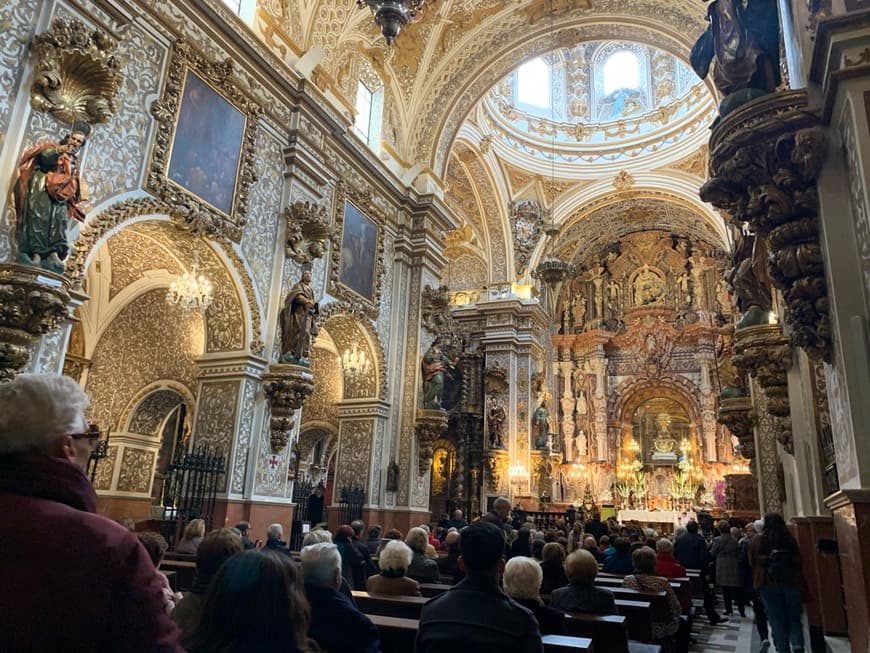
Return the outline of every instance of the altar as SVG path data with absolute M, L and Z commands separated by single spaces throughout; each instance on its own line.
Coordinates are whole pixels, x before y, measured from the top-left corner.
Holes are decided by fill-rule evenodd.
M 672 530 L 679 526 L 684 525 L 690 520 L 696 520 L 696 513 L 693 511 L 678 511 L 662 510 L 658 511 L 642 510 L 634 510 L 624 509 L 617 512 L 617 520 L 622 524 L 629 522 L 637 522 L 644 526 L 654 526 L 658 524 L 664 524 L 669 525 Z

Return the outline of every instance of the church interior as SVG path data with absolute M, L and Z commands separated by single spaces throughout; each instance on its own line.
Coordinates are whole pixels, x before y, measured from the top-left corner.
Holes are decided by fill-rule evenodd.
M 865 0 L 745 0 L 756 22 L 736 26 L 737 50 L 713 39 L 732 0 L 405 0 L 394 2 L 315 0 L 22 0 L 0 5 L 0 186 L 0 382 L 26 372 L 69 375 L 91 396 L 89 418 L 102 438 L 88 468 L 104 516 L 160 524 L 203 515 L 214 528 L 247 520 L 257 534 L 280 522 L 292 543 L 310 527 L 308 505 L 317 487 L 331 531 L 354 518 L 402 531 L 454 512 L 485 514 L 499 495 L 542 521 L 570 507 L 671 532 L 690 517 L 743 523 L 781 512 L 803 551 L 808 632 L 839 637 L 852 652 L 870 649 L 870 196 L 870 4 Z M 58 245 L 39 250 L 36 220 L 51 220 L 33 197 L 33 156 L 77 131 L 84 138 L 71 157 L 80 194 L 64 200 Z M 385 5 L 399 5 L 406 20 L 382 19 Z

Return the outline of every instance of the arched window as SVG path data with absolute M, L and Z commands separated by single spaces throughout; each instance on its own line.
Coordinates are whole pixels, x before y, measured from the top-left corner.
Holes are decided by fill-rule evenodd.
M 551 70 L 549 65 L 539 57 L 524 64 L 517 69 L 517 101 L 521 104 L 525 104 L 541 108 L 550 108 L 551 102 Z
M 629 50 L 619 50 L 609 56 L 602 67 L 603 85 L 604 96 L 620 89 L 639 89 L 641 85 L 641 67 L 637 56 Z
M 224 0 L 224 3 L 228 6 L 246 22 L 246 23 L 251 24 L 253 23 L 253 18 L 256 7 L 256 0 Z

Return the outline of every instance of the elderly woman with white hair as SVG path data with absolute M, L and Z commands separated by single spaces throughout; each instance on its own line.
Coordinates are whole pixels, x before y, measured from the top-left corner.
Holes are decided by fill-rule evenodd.
M 420 596 L 419 583 L 415 580 L 406 576 L 410 564 L 413 557 L 413 552 L 405 543 L 399 540 L 392 540 L 386 544 L 379 557 L 378 562 L 381 573 L 368 577 L 366 587 L 368 593 L 385 595 Z
M 540 566 L 535 559 L 523 556 L 516 556 L 507 561 L 503 577 L 504 592 L 516 602 L 532 611 L 538 622 L 541 635 L 556 634 L 565 634 L 564 613 L 560 611 L 545 605 L 540 597 L 540 589 L 543 578 L 543 573 Z
M 411 549 L 413 556 L 407 571 L 407 576 L 419 582 L 426 583 L 439 583 L 440 579 L 437 561 L 426 556 L 426 548 L 428 544 L 428 534 L 423 528 L 415 527 L 410 529 L 405 539 L 405 544 Z
M 135 535 L 112 520 L 97 514 L 97 497 L 84 470 L 99 437 L 99 433 L 90 429 L 84 415 L 90 400 L 75 380 L 63 376 L 22 374 L 9 382 L 0 384 L 0 512 L 4 520 L 3 550 L 4 564 L 0 573 L 0 583 L 7 598 L 0 613 L 0 630 L 3 634 L 3 651 L 53 651 L 68 650 L 123 651 L 140 650 L 180 651 L 177 629 L 164 609 L 162 587 L 151 560 Z

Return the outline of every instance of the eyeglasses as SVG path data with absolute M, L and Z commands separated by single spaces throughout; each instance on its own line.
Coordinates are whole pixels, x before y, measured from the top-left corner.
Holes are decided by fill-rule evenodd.
M 94 449 L 98 444 L 100 440 L 100 433 L 99 429 L 93 428 L 89 428 L 89 430 L 85 432 L 68 434 L 69 437 L 75 440 L 88 439 L 91 449 Z

